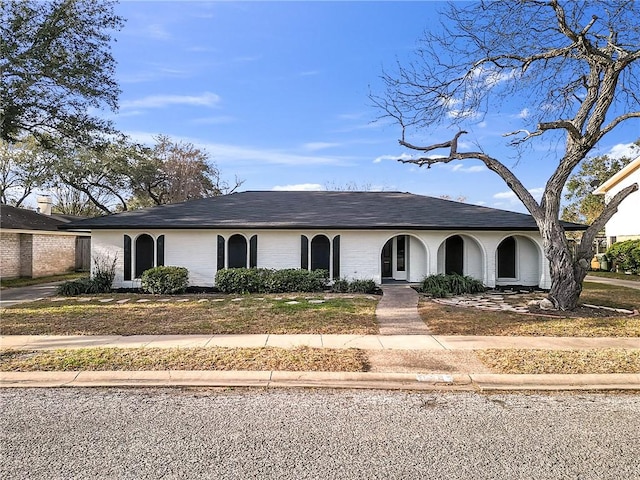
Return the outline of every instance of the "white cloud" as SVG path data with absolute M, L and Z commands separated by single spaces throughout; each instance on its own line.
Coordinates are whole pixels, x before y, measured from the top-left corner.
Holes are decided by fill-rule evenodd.
M 373 160 L 373 163 L 380 163 L 385 160 L 395 160 L 393 161 L 402 160 L 409 160 L 415 158 L 409 154 L 403 153 L 400 155 L 383 155 L 378 157 Z
M 624 157 L 631 158 L 635 158 L 640 152 L 640 148 L 633 143 L 629 143 L 625 144 L 617 144 L 612 147 L 606 155 L 612 158 L 620 158 Z
M 324 190 L 323 186 L 319 184 L 311 183 L 306 183 L 302 184 L 282 185 L 275 186 L 271 189 L 274 191 L 319 191 Z
M 471 173 L 475 173 L 487 171 L 486 167 L 482 165 L 475 165 L 468 167 L 464 167 L 464 165 L 460 163 L 456 163 L 458 164 L 453 165 L 451 169 L 454 172 Z
M 308 70 L 310 71 L 305 71 L 299 72 L 299 76 L 314 76 L 319 74 L 321 72 L 317 70 Z
M 352 164 L 352 157 L 336 156 L 319 156 L 294 153 L 284 150 L 278 150 L 242 145 L 236 145 L 206 142 L 197 139 L 186 137 L 178 137 L 170 135 L 174 140 L 188 142 L 210 153 L 212 158 L 219 164 L 231 164 L 236 166 L 240 163 L 251 164 L 270 164 L 299 166 L 322 165 L 344 166 Z M 155 142 L 156 133 L 130 131 L 126 132 L 134 141 L 151 145 Z
M 149 24 L 143 32 L 147 36 L 153 39 L 158 40 L 168 40 L 172 38 L 172 35 L 167 31 L 163 25 L 159 24 Z
M 306 150 L 312 151 L 316 151 L 340 146 L 341 144 L 337 143 L 323 142 L 311 142 L 303 144 L 303 148 Z
M 517 203 L 521 201 L 516 197 L 516 195 L 513 191 L 509 190 L 507 191 L 499 192 L 493 195 L 493 198 L 497 199 L 508 200 L 512 203 Z M 528 189 L 532 196 L 539 202 L 544 192 L 544 187 L 538 187 L 536 188 Z
M 216 105 L 220 102 L 220 97 L 213 93 L 207 91 L 202 94 L 197 96 L 189 95 L 153 95 L 133 100 L 129 100 L 121 102 L 121 108 L 162 108 L 171 105 L 184 105 L 197 106 L 212 107 Z
M 523 108 L 516 116 L 516 118 L 526 119 L 527 118 L 530 116 L 530 113 L 528 109 L 527 108 Z

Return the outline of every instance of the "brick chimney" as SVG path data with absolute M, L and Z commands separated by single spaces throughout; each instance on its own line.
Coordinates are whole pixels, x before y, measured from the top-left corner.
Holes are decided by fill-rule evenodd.
M 37 209 L 38 213 L 46 215 L 52 215 L 52 198 L 49 196 L 37 196 Z

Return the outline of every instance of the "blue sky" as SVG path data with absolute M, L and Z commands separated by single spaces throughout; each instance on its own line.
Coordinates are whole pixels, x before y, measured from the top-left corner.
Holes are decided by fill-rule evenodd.
M 437 23 L 439 2 L 284 2 L 124 1 L 115 8 L 127 21 L 112 50 L 118 63 L 117 75 L 122 91 L 119 112 L 111 117 L 119 129 L 138 141 L 151 144 L 153 136 L 160 134 L 187 141 L 207 150 L 225 178 L 232 181 L 235 175 L 245 181 L 240 190 L 305 189 L 324 189 L 326 185 L 354 183 L 375 189 L 396 190 L 435 196 L 466 197 L 467 202 L 511 210 L 525 211 L 500 178 L 476 162 L 455 163 L 420 169 L 394 161 L 405 152 L 398 144 L 399 127 L 387 121 L 375 121 L 379 113 L 368 98 L 369 91 L 381 91 L 380 75 L 383 69 L 409 59 L 424 29 Z M 520 162 L 507 151 L 502 133 L 533 126 L 526 124 L 526 111 L 505 106 L 500 116 L 489 114 L 471 128 L 465 142 L 479 142 L 488 153 L 504 160 L 534 193 L 540 192 L 554 167 L 548 148 L 530 151 Z M 610 134 L 595 153 L 625 153 L 625 146 L 640 137 L 640 122 L 634 121 Z M 435 143 L 450 139 L 450 133 L 442 131 L 424 132 L 424 139 Z

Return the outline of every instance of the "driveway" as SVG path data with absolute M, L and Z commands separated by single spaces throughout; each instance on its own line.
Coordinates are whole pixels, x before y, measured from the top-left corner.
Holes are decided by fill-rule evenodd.
M 585 278 L 585 281 L 599 283 L 614 285 L 619 286 L 623 286 L 629 288 L 636 289 L 640 290 L 640 282 L 638 281 L 617 279 L 615 278 L 611 278 L 587 275 Z
M 56 292 L 57 286 L 63 282 L 53 282 L 49 283 L 23 287 L 7 288 L 0 290 L 0 307 L 6 307 L 20 303 L 28 302 L 54 295 Z

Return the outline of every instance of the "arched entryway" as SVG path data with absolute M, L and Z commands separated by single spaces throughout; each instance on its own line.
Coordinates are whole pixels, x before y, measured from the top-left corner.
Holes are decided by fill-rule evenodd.
M 539 249 L 535 242 L 526 236 L 518 235 L 511 235 L 503 239 L 499 244 L 496 250 L 496 285 L 506 285 L 537 286 L 540 282 L 541 254 Z
M 440 244 L 437 255 L 437 272 L 444 274 L 456 274 L 470 276 L 479 280 L 484 281 L 484 253 L 479 243 L 473 237 L 463 234 L 455 234 L 448 237 Z
M 427 267 L 427 254 L 425 246 L 418 238 L 411 235 L 396 235 L 386 241 L 381 251 L 380 261 L 381 269 L 381 278 L 383 282 L 392 280 L 401 281 L 418 282 L 426 275 Z

